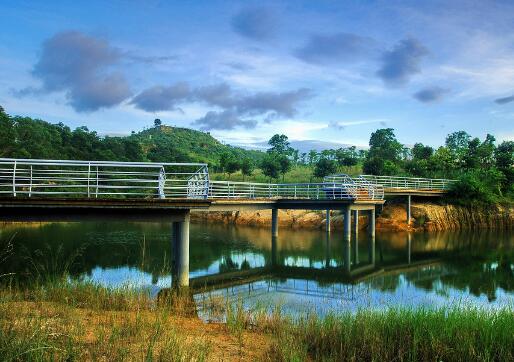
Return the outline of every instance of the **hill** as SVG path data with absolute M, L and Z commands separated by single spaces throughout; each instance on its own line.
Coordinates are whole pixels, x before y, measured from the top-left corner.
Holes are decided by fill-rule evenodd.
M 62 123 L 54 124 L 41 120 L 27 117 L 11 116 L 0 110 L 0 157 L 51 159 L 104 160 L 129 161 L 177 162 L 204 162 L 214 167 L 218 166 L 221 155 L 231 153 L 238 159 L 248 158 L 257 163 L 263 156 L 263 152 L 235 147 L 223 144 L 207 133 L 184 128 L 171 127 L 163 125 L 144 130 L 124 137 L 100 137 L 96 131 L 91 131 L 86 127 L 79 127 L 73 130 Z

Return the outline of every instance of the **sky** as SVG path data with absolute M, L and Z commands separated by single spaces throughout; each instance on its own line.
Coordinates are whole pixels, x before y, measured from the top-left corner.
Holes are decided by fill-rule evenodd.
M 53 123 L 62 122 L 73 128 L 84 125 L 104 135 L 125 135 L 152 126 L 156 117 L 166 124 L 206 131 L 224 142 L 237 145 L 259 145 L 276 133 L 286 134 L 291 140 L 338 143 L 366 146 L 371 132 L 384 127 L 394 128 L 398 139 L 405 144 L 420 142 L 434 146 L 442 145 L 447 134 L 460 129 L 480 138 L 491 132 L 499 141 L 514 140 L 514 1 L 262 1 L 138 1 L 134 0 L 88 1 L 42 1 L 0 0 L 0 104 L 9 114 L 36 117 Z

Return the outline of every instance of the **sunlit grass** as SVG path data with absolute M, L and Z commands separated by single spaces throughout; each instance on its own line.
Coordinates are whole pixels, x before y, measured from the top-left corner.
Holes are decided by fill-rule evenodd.
M 238 356 L 242 359 L 251 344 L 246 335 L 249 331 L 270 337 L 264 355 L 267 360 L 341 360 L 458 361 L 505 361 L 514 359 L 514 311 L 508 307 L 498 311 L 459 307 L 447 309 L 391 309 L 383 311 L 361 310 L 355 313 L 338 313 L 320 317 L 309 315 L 292 317 L 283 313 L 281 306 L 264 306 L 248 311 L 243 307 L 243 301 L 213 300 L 204 304 L 202 308 L 208 308 L 210 303 L 225 316 L 226 334 L 235 337 L 239 350 Z M 111 289 L 84 282 L 64 282 L 45 285 L 35 285 L 21 289 L 6 287 L 0 290 L 0 360 L 124 360 L 172 360 L 189 361 L 208 360 L 212 344 L 201 338 L 188 338 L 186 331 L 172 323 L 177 318 L 196 319 L 180 312 L 191 299 L 178 293 L 163 294 L 157 299 L 151 297 L 145 292 L 121 288 Z

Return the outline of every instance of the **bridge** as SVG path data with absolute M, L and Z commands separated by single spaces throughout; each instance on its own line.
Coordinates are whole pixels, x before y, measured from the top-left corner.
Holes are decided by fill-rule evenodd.
M 326 210 L 327 231 L 330 231 L 330 210 L 340 210 L 344 216 L 344 241 L 350 243 L 353 217 L 353 231 L 358 232 L 359 211 L 368 213 L 369 254 L 370 262 L 374 265 L 375 207 L 384 204 L 384 195 L 406 195 L 408 199 L 408 220 L 410 220 L 410 200 L 412 195 L 440 196 L 446 192 L 453 181 L 447 180 L 364 175 L 355 178 L 345 175 L 332 175 L 317 183 L 264 183 L 221 181 L 210 180 L 207 163 L 167 163 L 18 159 L 0 158 L 0 218 L 4 220 L 22 220 L 36 218 L 40 220 L 62 219 L 83 220 L 89 217 L 134 217 L 139 220 L 164 215 L 172 221 L 173 277 L 178 286 L 189 286 L 189 225 L 190 211 L 272 210 L 272 250 L 278 235 L 278 209 L 289 209 Z

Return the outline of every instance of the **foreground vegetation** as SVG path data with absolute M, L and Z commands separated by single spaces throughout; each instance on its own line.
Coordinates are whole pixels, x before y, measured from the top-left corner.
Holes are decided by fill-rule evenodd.
M 313 315 L 296 318 L 285 316 L 278 307 L 247 312 L 241 307 L 241 303 L 230 304 L 225 301 L 209 301 L 203 307 L 226 316 L 226 323 L 203 323 L 195 317 L 190 297 L 173 295 L 152 299 L 147 293 L 124 289 L 108 289 L 85 283 L 52 282 L 44 285 L 16 288 L 5 286 L 0 290 L 0 359 L 7 361 L 31 360 L 154 360 L 189 361 L 218 360 L 256 360 L 283 361 L 330 360 L 469 361 L 505 361 L 514 359 L 514 312 L 509 309 L 496 312 L 472 309 L 360 311 L 355 314 L 335 314 L 320 318 Z

